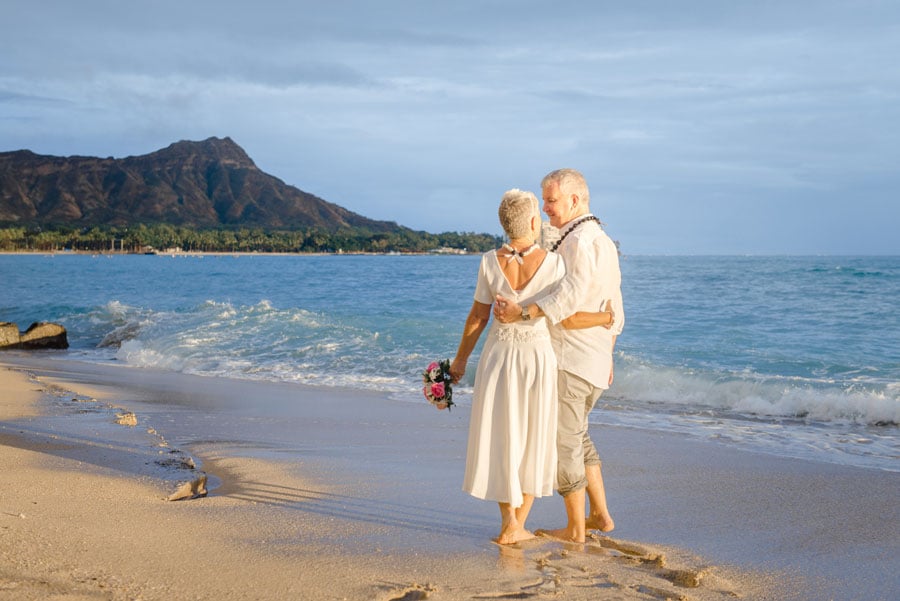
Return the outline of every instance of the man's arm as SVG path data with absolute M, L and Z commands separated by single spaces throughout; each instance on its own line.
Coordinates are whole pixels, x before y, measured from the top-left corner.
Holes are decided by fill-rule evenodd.
M 574 246 L 566 254 L 566 274 L 555 289 L 543 297 L 536 300 L 536 304 L 543 315 L 554 325 L 577 313 L 580 308 L 592 305 L 590 294 L 595 289 L 594 280 L 602 275 L 600 269 L 602 264 L 598 259 L 598 251 L 594 240 L 588 240 L 578 234 Z M 594 303 L 603 298 L 593 298 Z

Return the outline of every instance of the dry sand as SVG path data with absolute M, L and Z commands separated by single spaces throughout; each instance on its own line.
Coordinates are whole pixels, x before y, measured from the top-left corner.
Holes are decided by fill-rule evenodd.
M 30 358 L 0 368 L 0 600 L 175 599 L 318 599 L 433 600 L 550 598 L 566 600 L 729 599 L 821 599 L 802 575 L 719 566 L 677 548 L 599 536 L 580 546 L 541 538 L 506 549 L 490 543 L 484 524 L 496 528 L 496 506 L 467 500 L 456 482 L 439 491 L 440 483 L 462 469 L 457 456 L 426 475 L 432 458 L 419 445 L 448 436 L 431 413 L 381 438 L 377 435 L 411 411 L 401 406 L 384 424 L 353 400 L 337 396 L 310 405 L 306 429 L 294 432 L 299 444 L 285 461 L 278 454 L 245 453 L 235 436 L 193 441 L 189 450 L 170 440 L 167 428 L 177 431 L 174 423 L 148 423 L 140 409 L 150 410 L 133 391 L 85 377 L 62 377 L 45 368 L 29 369 Z M 636 455 L 623 457 L 633 473 L 616 478 L 617 486 L 644 487 L 644 498 L 667 494 L 649 477 L 660 473 Z M 210 477 L 210 495 L 176 502 L 165 501 L 182 482 L 200 482 L 202 474 L 190 466 L 195 459 Z M 328 446 L 324 442 L 346 433 L 328 419 L 331 412 L 360 416 L 354 431 L 365 443 Z M 562 515 L 560 500 L 538 500 L 535 528 Z M 746 518 L 733 506 L 717 509 L 716 526 L 741 529 Z M 393 473 L 398 479 L 387 487 L 367 481 L 366 458 L 378 457 L 378 481 Z M 177 401 L 179 384 L 157 384 L 155 393 Z M 207 401 L 195 390 L 182 399 L 185 405 L 202 406 Z M 861 590 L 859 599 L 887 599 L 877 588 Z M 626 510 L 616 516 L 620 531 L 627 531 L 631 514 Z M 243 396 L 258 384 L 225 383 Z M 885 550 L 885 560 L 896 567 L 896 541 Z M 874 574 L 890 574 L 890 564 L 875 567 Z M 716 467 L 724 473 L 731 469 L 727 462 Z M 703 507 L 704 490 L 694 490 Z

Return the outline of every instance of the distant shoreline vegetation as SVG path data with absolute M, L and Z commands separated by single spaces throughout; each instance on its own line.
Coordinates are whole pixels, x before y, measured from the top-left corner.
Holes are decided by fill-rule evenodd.
M 126 227 L 106 226 L 52 226 L 32 227 L 14 226 L 0 227 L 0 251 L 13 252 L 57 252 L 61 251 L 143 253 L 173 249 L 186 252 L 330 253 L 418 253 L 438 251 L 484 252 L 502 245 L 503 237 L 486 234 L 447 232 L 438 234 L 404 229 L 396 232 L 373 232 L 364 228 L 343 228 L 333 231 L 318 227 L 278 230 L 255 227 L 213 228 L 201 229 L 164 224 L 140 225 Z

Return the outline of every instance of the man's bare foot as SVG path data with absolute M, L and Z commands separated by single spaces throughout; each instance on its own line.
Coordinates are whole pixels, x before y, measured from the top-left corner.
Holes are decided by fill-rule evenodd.
M 546 536 L 557 539 L 567 541 L 579 543 L 585 543 L 585 537 L 583 536 L 579 537 L 576 532 L 567 528 L 562 528 L 553 530 L 541 529 L 536 531 L 538 535 Z
M 512 529 L 502 531 L 494 541 L 501 545 L 509 545 L 535 538 L 535 535 L 531 532 L 521 527 L 517 527 Z
M 602 516 L 589 515 L 585 519 L 585 526 L 587 530 L 599 530 L 605 533 L 611 532 L 615 526 L 613 519 L 608 515 Z

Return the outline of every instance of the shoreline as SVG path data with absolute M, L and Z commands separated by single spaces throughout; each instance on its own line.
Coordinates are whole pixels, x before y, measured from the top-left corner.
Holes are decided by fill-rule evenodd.
M 361 251 L 325 252 L 239 251 L 168 251 L 146 252 L 114 251 L 105 250 L 99 251 L 65 250 L 0 250 L 0 255 L 45 256 L 149 256 L 172 257 L 199 257 L 210 256 L 214 257 L 225 256 L 241 257 L 246 256 L 296 256 L 307 257 L 330 256 L 476 256 L 482 253 L 475 251 L 469 252 L 462 249 L 454 249 L 454 252 L 431 251 L 405 251 L 383 252 Z
M 155 255 L 137 252 L 123 251 L 39 250 L 0 250 L 0 255 L 42 255 L 65 256 L 70 255 L 151 256 L 206 256 L 340 256 L 344 255 L 355 256 L 478 256 L 482 251 L 452 252 L 422 251 L 405 251 L 383 252 L 361 251 L 326 252 L 209 251 L 184 251 L 176 253 L 161 251 Z M 721 254 L 717 253 L 705 254 L 677 253 L 629 253 L 620 255 L 620 258 L 636 257 L 647 258 L 723 257 L 766 258 L 788 257 L 799 258 L 876 258 L 880 259 L 900 257 L 900 255 L 891 253 L 877 254 L 853 254 L 839 253 L 835 254 L 807 253 L 794 254 L 788 253 L 741 253 Z
M 16 467 L 0 507 L 2 556 L 12 559 L 13 572 L 0 571 L 0 598 L 41 598 L 36 582 L 51 572 L 69 575 L 60 586 L 94 586 L 77 579 L 81 573 L 106 574 L 106 584 L 124 595 L 139 591 L 144 599 L 167 598 L 157 591 L 194 598 L 465 599 L 497 593 L 572 599 L 641 599 L 681 595 L 696 600 L 730 598 L 811 600 L 825 598 L 885 599 L 878 586 L 896 587 L 897 540 L 891 538 L 890 501 L 899 479 L 868 472 L 786 459 L 778 460 L 676 437 L 625 430 L 602 432 L 610 499 L 618 526 L 612 537 L 597 537 L 581 547 L 543 539 L 504 549 L 489 542 L 497 525 L 495 504 L 469 499 L 459 488 L 466 417 L 461 410 L 449 416 L 422 406 L 391 402 L 376 394 L 173 375 L 116 366 L 102 369 L 65 360 L 9 355 L 1 357 L 0 458 Z M 201 460 L 201 469 L 215 477 L 208 498 L 163 503 L 158 482 L 136 467 L 123 469 L 122 451 L 102 452 L 97 429 L 67 439 L 68 450 L 23 444 L 16 426 L 53 423 L 51 390 L 86 396 L 136 413 L 139 428 L 119 430 L 144 437 L 148 428 Z M 85 544 L 46 514 L 43 521 L 12 517 L 32 505 L 53 507 L 44 481 L 70 487 L 68 507 L 52 509 L 52 516 L 65 514 L 92 541 L 110 535 L 149 565 L 114 561 L 104 557 L 58 555 L 51 547 L 71 550 Z M 563 515 L 559 497 L 537 500 L 530 528 L 553 526 Z M 132 528 L 102 535 L 98 521 L 113 504 L 126 506 Z M 847 492 L 862 487 L 875 499 L 857 508 L 860 516 L 840 516 Z M 778 569 L 778 559 L 806 553 L 810 560 Z M 265 422 L 266 440 L 247 428 L 247 421 Z M 768 481 L 756 498 L 745 499 L 748 489 Z M 804 564 L 823 564 L 825 573 L 805 573 Z M 221 578 L 224 564 L 245 579 Z M 843 583 L 859 596 L 836 595 Z M 213 432 L 201 431 L 208 419 L 218 419 Z M 36 374 L 37 383 L 21 383 L 28 372 Z M 823 522 L 842 526 L 823 534 Z M 701 574 L 699 587 L 682 586 Z M 106 487 L 123 490 L 95 498 Z M 847 481 L 839 490 L 822 482 Z M 289 420 L 284 437 L 276 427 Z M 790 489 L 778 490 L 779 477 Z M 255 397 L 253 411 L 244 402 Z

